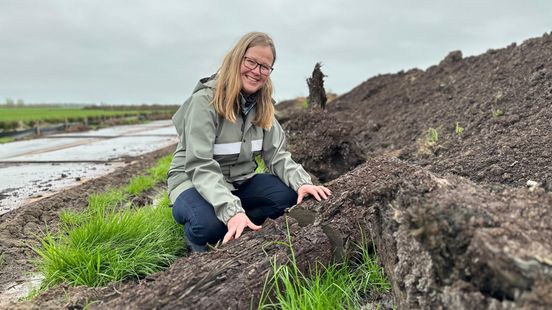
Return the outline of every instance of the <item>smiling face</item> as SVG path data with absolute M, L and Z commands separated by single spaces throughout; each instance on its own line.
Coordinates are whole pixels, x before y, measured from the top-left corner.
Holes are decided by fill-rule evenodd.
M 243 93 L 250 95 L 258 91 L 265 84 L 269 77 L 269 75 L 261 74 L 260 71 L 260 67 L 258 66 L 254 69 L 247 68 L 244 64 L 244 60 L 242 59 L 240 70 L 240 75 Z M 272 51 L 271 47 L 267 46 L 255 46 L 248 48 L 244 56 L 254 61 L 267 67 L 272 67 L 274 57 Z

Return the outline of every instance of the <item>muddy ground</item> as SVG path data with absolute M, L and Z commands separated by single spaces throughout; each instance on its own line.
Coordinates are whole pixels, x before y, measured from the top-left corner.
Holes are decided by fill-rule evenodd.
M 291 152 L 318 180 L 331 188 L 334 194 L 330 200 L 319 204 L 309 201 L 290 214 L 291 229 L 301 268 L 316 260 L 323 262 L 351 255 L 349 243 L 358 241 L 361 230 L 368 233 L 376 246 L 393 287 L 391 297 L 373 296 L 365 302 L 369 305 L 379 301 L 385 308 L 395 304 L 399 309 L 437 308 L 494 309 L 513 308 L 541 309 L 552 308 L 552 166 L 551 162 L 552 136 L 552 33 L 488 52 L 478 56 L 463 58 L 460 51 L 451 52 L 440 63 L 425 70 L 416 69 L 373 77 L 327 104 L 327 110 L 303 109 L 292 103 L 279 107 Z M 265 246 L 276 240 L 285 240 L 285 220 L 281 219 L 266 223 L 261 234 L 250 233 L 227 246 L 209 253 L 182 258 L 166 271 L 151 276 L 137 283 L 123 283 L 100 289 L 57 287 L 30 301 L 11 305 L 20 308 L 80 308 L 88 304 L 100 308 L 246 308 L 257 301 L 271 256 L 285 262 L 286 249 Z M 0 218 L 1 248 L 7 257 L 0 273 L 3 285 L 30 266 L 25 260 L 33 253 L 20 242 L 35 242 L 33 235 L 46 223 L 53 224 L 62 206 L 84 207 L 87 192 L 122 183 L 140 169 L 125 169 L 105 178 L 44 200 Z M 426 133 L 433 128 L 431 139 Z
M 0 292 L 4 293 L 19 285 L 27 283 L 33 268 L 30 259 L 34 258 L 35 254 L 31 247 L 39 245 L 37 237 L 44 233 L 46 226 L 53 231 L 56 230 L 60 212 L 64 209 L 84 210 L 88 203 L 88 195 L 126 184 L 130 178 L 142 172 L 147 168 L 153 165 L 157 159 L 173 151 L 174 145 L 160 150 L 141 156 L 126 159 L 128 165 L 106 176 L 88 181 L 81 185 L 65 190 L 60 193 L 24 206 L 0 216 L 0 251 L 2 258 L 0 265 Z M 5 306 L 3 302 L 0 302 L 0 307 Z

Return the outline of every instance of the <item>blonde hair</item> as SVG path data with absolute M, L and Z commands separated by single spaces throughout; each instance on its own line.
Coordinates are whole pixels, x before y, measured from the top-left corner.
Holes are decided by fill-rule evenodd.
M 217 83 L 214 96 L 213 104 L 218 114 L 231 122 L 235 122 L 240 108 L 240 92 L 242 87 L 241 83 L 240 70 L 242 60 L 247 50 L 252 47 L 259 46 L 267 46 L 271 48 L 273 56 L 273 65 L 276 59 L 276 53 L 274 44 L 272 40 L 267 34 L 260 32 L 251 32 L 244 35 L 226 55 L 217 73 Z M 255 125 L 267 129 L 271 127 L 274 114 L 274 108 L 272 100 L 273 85 L 269 75 L 263 87 L 259 91 L 259 96 L 257 97 L 256 112 L 255 119 L 251 122 Z

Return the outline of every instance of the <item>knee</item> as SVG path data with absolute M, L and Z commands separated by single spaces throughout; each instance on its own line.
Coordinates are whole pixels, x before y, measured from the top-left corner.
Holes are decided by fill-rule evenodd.
M 267 198 L 271 201 L 276 205 L 281 206 L 285 206 L 289 207 L 295 204 L 297 200 L 297 193 L 291 188 L 286 185 L 276 176 L 268 174 L 262 174 L 257 177 L 261 178 L 265 178 L 263 180 L 266 184 L 270 184 L 271 189 L 267 192 Z
M 290 207 L 295 204 L 296 204 L 298 196 L 296 192 L 291 188 L 282 184 L 283 186 L 280 187 L 277 193 L 277 195 L 273 195 L 271 198 L 275 203 L 277 205 L 284 207 Z
M 226 232 L 226 225 L 218 220 L 211 205 L 192 187 L 180 194 L 173 206 L 172 214 L 174 219 L 179 223 L 184 225 L 186 237 L 192 242 L 199 245 L 216 242 L 223 237 Z
M 283 195 L 289 207 L 295 204 L 296 204 L 298 196 L 297 192 L 296 192 L 292 189 L 289 187 L 287 187 L 287 191 L 285 195 Z
M 279 186 L 277 191 L 273 194 L 267 197 L 266 203 L 267 201 L 266 207 L 268 208 L 263 208 L 266 217 L 274 219 L 284 214 L 285 210 L 296 204 L 298 195 L 294 190 L 282 183 L 282 186 Z

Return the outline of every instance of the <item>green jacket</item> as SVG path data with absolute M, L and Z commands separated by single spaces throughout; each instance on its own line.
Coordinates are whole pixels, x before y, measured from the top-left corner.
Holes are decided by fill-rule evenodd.
M 254 176 L 257 165 L 254 158 L 260 153 L 270 173 L 276 175 L 288 186 L 297 191 L 301 185 L 312 184 L 311 178 L 301 165 L 293 161 L 290 153 L 285 150 L 285 133 L 274 117 L 271 129 L 262 129 L 251 123 L 255 116 L 255 107 L 244 117 L 239 114 L 235 124 L 219 116 L 212 104 L 216 79 L 212 77 L 200 80 L 193 92 L 192 96 L 185 101 L 172 118 L 179 137 L 179 141 L 169 170 L 168 185 L 170 199 L 173 204 L 182 191 L 193 187 L 214 207 L 217 218 L 226 224 L 231 217 L 240 212 L 244 212 L 240 199 L 231 193 L 235 188 L 232 183 L 246 180 Z

